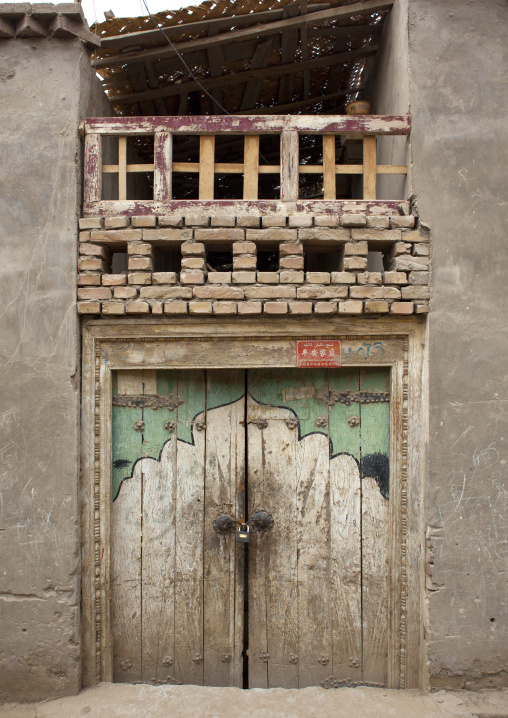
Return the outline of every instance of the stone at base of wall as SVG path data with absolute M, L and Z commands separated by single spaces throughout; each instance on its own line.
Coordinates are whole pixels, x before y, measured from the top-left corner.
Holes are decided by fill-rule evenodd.
M 138 316 L 188 314 L 205 316 L 262 314 L 270 317 L 317 314 L 365 315 L 380 314 L 403 316 L 428 312 L 430 267 L 429 231 L 419 227 L 415 216 L 378 218 L 361 215 L 286 217 L 216 217 L 194 216 L 180 217 L 85 218 L 80 220 L 78 291 L 78 313 L 86 315 L 117 315 L 134 314 Z M 210 251 L 230 255 L 230 262 L 217 267 L 212 267 Z M 116 253 L 126 256 L 126 270 L 120 273 L 113 258 Z M 166 253 L 165 264 L 160 258 Z

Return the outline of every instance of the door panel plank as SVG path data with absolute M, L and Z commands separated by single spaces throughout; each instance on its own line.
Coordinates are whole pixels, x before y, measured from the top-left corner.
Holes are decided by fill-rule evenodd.
M 243 546 L 237 543 L 233 534 L 220 535 L 214 530 L 213 521 L 223 511 L 234 516 L 243 516 L 245 509 L 243 500 L 245 477 L 245 435 L 244 430 L 245 406 L 245 387 L 244 372 L 240 370 L 220 371 L 207 371 L 206 455 L 204 555 L 204 684 L 212 686 L 228 686 L 243 687 Z

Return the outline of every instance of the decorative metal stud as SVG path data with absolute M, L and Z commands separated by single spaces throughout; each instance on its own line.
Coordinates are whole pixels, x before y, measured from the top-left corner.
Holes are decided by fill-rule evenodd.
M 352 416 L 348 418 L 347 422 L 350 427 L 356 427 L 360 425 L 360 417 L 354 416 Z
M 171 657 L 167 656 L 163 658 L 163 664 L 167 666 L 171 666 L 173 664 L 173 660 Z
M 202 655 L 200 654 L 195 654 L 192 660 L 194 664 L 198 664 L 201 663 L 202 659 Z
M 290 430 L 293 430 L 297 428 L 299 424 L 298 420 L 294 418 L 289 418 L 285 420 L 285 422 L 287 426 Z
M 204 420 L 194 421 L 194 427 L 197 431 L 201 431 L 205 430 L 206 426 L 206 422 Z
M 326 427 L 328 425 L 328 421 L 327 417 L 319 416 L 316 420 L 316 426 L 322 428 Z
M 297 664 L 299 659 L 298 655 L 292 654 L 290 654 L 289 661 L 289 662 L 293 664 Z
M 224 652 L 221 657 L 221 661 L 224 663 L 228 663 L 230 662 L 232 657 L 231 653 Z
M 258 420 L 253 422 L 252 423 L 256 425 L 258 429 L 262 430 L 267 428 L 268 424 L 267 420 L 263 419 L 262 420 Z
M 134 430 L 138 432 L 143 432 L 145 428 L 145 422 L 141 420 L 137 420 L 139 421 L 135 421 L 133 425 Z
M 322 665 L 325 666 L 329 664 L 329 660 L 330 660 L 328 656 L 322 655 L 318 662 Z
M 360 667 L 360 663 L 358 659 L 356 658 L 350 658 L 349 663 L 350 666 L 356 668 Z
M 172 421 L 167 421 L 164 426 L 164 428 L 167 432 L 172 433 L 174 433 L 176 430 L 176 422 Z
M 264 662 L 268 662 L 270 657 L 268 653 L 264 652 L 263 652 L 259 654 L 259 659 Z
M 126 660 L 121 661 L 120 665 L 121 665 L 122 670 L 126 671 L 127 670 L 131 667 L 132 667 L 132 663 L 130 660 L 126 659 Z

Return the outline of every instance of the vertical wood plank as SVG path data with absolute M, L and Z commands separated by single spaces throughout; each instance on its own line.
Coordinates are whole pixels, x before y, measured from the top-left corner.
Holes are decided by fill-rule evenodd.
M 281 134 L 281 201 L 295 201 L 298 199 L 299 187 L 299 141 L 298 132 L 294 131 L 283 131 Z
M 172 199 L 172 133 L 164 131 L 157 131 L 154 136 L 154 200 L 163 201 Z
M 259 158 L 259 147 L 260 139 L 258 135 L 246 135 L 244 139 L 244 176 L 243 199 L 258 199 L 258 180 Z
M 119 136 L 118 141 L 118 183 L 119 193 L 118 200 L 127 200 L 127 136 Z
M 84 154 L 84 198 L 85 202 L 101 201 L 102 196 L 102 138 L 100 134 L 96 133 L 89 133 L 85 135 Z
M 388 661 L 389 587 L 389 485 L 390 415 L 388 403 L 361 404 L 361 463 L 362 485 L 362 604 L 363 626 L 363 682 L 386 685 Z M 361 371 L 361 391 L 386 392 L 390 390 L 389 369 L 371 369 Z
M 175 677 L 183 683 L 203 685 L 203 555 L 205 444 L 206 431 L 197 429 L 197 422 L 204 422 L 205 411 L 194 414 L 193 407 L 197 404 L 205 405 L 204 371 L 181 371 L 178 380 L 178 395 L 184 402 L 178 409 L 178 425 L 183 424 L 184 431 L 191 429 L 192 445 L 178 440 L 177 457 L 176 512 L 175 633 Z
M 363 199 L 376 199 L 376 167 L 377 163 L 376 152 L 376 144 L 377 140 L 375 136 L 363 136 Z
M 323 177 L 324 199 L 336 199 L 336 165 L 335 142 L 335 135 L 323 135 Z
M 246 510 L 243 503 L 245 476 L 245 383 L 243 370 L 207 371 L 206 452 L 204 554 L 204 685 L 242 687 L 243 667 L 242 653 L 243 645 L 243 546 L 237 543 L 234 534 L 219 535 L 214 528 L 214 520 L 223 511 L 234 516 L 243 516 Z
M 215 151 L 215 136 L 211 135 L 200 135 L 200 142 L 199 171 L 199 200 L 214 199 L 214 173 Z

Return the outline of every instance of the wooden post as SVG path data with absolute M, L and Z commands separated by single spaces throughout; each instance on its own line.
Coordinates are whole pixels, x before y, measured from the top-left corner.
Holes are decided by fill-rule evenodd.
M 85 202 L 89 202 L 100 201 L 102 197 L 102 139 L 100 134 L 96 133 L 85 134 L 84 161 L 84 198 Z
M 299 137 L 297 131 L 282 131 L 281 136 L 281 201 L 294 201 L 298 200 L 299 188 Z
M 258 181 L 259 159 L 259 144 L 260 140 L 259 135 L 246 135 L 244 143 L 244 176 L 243 199 L 258 199 Z
M 199 199 L 214 199 L 214 173 L 215 151 L 215 136 L 211 135 L 200 135 L 199 179 Z
M 323 135 L 323 177 L 324 199 L 336 200 L 336 166 L 335 143 L 335 135 Z
M 172 199 L 172 136 L 170 132 L 159 131 L 154 134 L 154 193 L 153 197 L 155 201 L 163 201 Z
M 118 141 L 118 200 L 127 200 L 127 140 L 126 136 L 119 136 Z
M 376 136 L 364 136 L 363 137 L 363 199 L 376 199 L 376 174 L 377 170 L 376 147 Z

